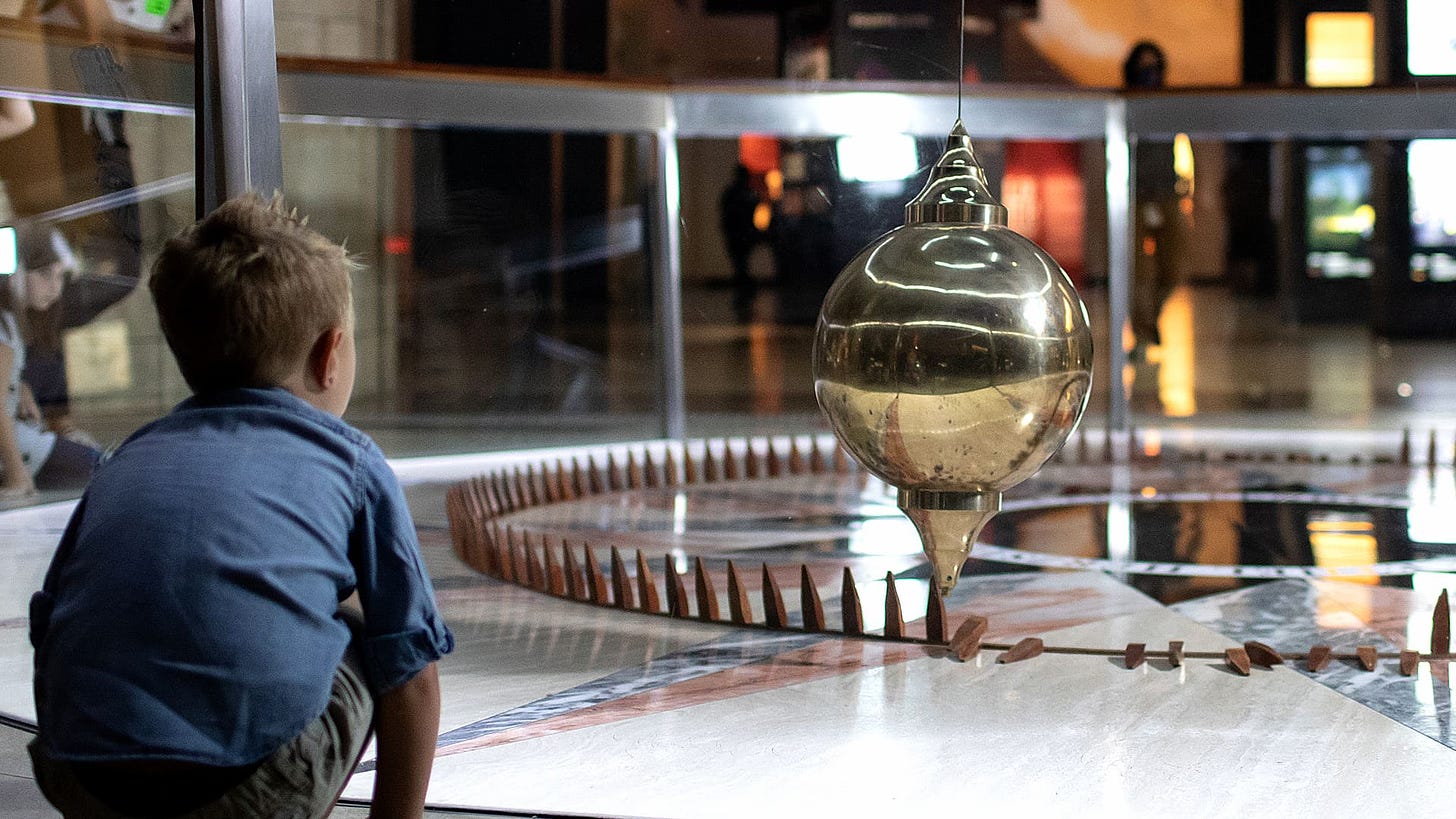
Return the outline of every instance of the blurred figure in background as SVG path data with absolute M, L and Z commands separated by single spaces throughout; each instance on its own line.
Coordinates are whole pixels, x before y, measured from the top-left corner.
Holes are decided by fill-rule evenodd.
M 733 179 L 720 195 L 720 225 L 732 268 L 733 303 L 735 314 L 741 322 L 747 320 L 756 286 L 750 271 L 751 253 L 764 237 L 755 224 L 754 217 L 761 201 L 758 191 L 753 187 L 749 169 L 741 163 L 735 166 Z
M 1137 145 L 1134 169 L 1136 198 L 1134 203 L 1136 230 L 1130 323 L 1135 343 L 1130 357 L 1135 361 L 1143 360 L 1147 348 L 1162 343 L 1157 323 L 1165 301 L 1182 280 L 1188 216 L 1182 205 L 1185 192 L 1180 190 L 1180 178 L 1176 172 L 1172 146 L 1168 143 L 1142 142 Z M 1149 41 L 1142 41 L 1133 46 L 1124 64 L 1124 87 L 1130 90 L 1151 90 L 1163 88 L 1166 75 L 1166 60 L 1160 47 Z

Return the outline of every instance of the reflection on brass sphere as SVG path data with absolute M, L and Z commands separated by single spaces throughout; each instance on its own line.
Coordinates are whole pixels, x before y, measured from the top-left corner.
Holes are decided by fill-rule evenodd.
M 1085 308 L 1067 276 L 1047 253 L 1005 225 L 1006 211 L 991 198 L 960 122 L 923 193 L 907 207 L 907 223 L 870 244 L 842 271 L 826 297 L 816 330 L 813 363 L 816 396 L 838 439 L 867 470 L 900 490 L 900 505 L 919 528 L 943 594 L 952 589 L 978 529 L 999 509 L 1001 493 L 1036 472 L 1066 442 L 1085 408 L 1091 380 L 1092 344 Z

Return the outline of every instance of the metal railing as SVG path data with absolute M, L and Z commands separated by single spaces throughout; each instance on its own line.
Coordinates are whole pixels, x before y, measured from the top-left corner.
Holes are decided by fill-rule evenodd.
M 664 85 L 429 66 L 282 58 L 277 61 L 278 103 L 282 120 L 382 127 L 464 126 L 491 129 L 645 135 L 653 139 L 652 287 L 662 386 L 660 427 L 665 438 L 681 439 L 685 430 L 678 140 L 691 137 L 733 137 L 749 132 L 789 137 L 826 137 L 886 128 L 923 136 L 943 136 L 955 116 L 954 84 L 775 83 L 771 84 Z M 1110 91 L 971 86 L 962 116 L 972 137 L 1092 140 L 1105 142 L 1108 238 L 1110 397 L 1108 428 L 1120 432 L 1128 428 L 1128 397 L 1119 374 L 1126 362 L 1120 331 L 1128 317 L 1132 264 L 1132 153 L 1139 139 L 1166 138 L 1176 133 L 1230 141 L 1339 138 L 1404 138 L 1456 136 L 1456 87 L 1421 88 L 1212 90 L 1125 94 Z M 0 24 L 0 64 L 20 67 L 0 80 L 0 95 L 67 104 L 188 116 L 193 108 L 193 63 L 175 45 L 136 37 L 126 52 L 126 75 L 102 87 L 78 65 L 77 55 L 89 46 L 69 35 L 50 33 L 40 26 L 4 22 Z M 199 178 L 221 173 L 225 168 L 203 167 Z M 267 150 L 254 140 L 250 151 Z

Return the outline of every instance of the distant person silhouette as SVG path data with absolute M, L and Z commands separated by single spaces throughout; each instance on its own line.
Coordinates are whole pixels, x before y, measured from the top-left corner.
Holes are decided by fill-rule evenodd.
M 746 318 L 755 290 L 755 283 L 750 271 L 750 258 L 753 250 L 764 237 L 753 221 L 761 200 L 758 191 L 752 186 L 749 169 L 741 163 L 735 166 L 733 179 L 720 196 L 720 225 L 732 268 L 732 283 L 735 313 L 742 319 Z
M 1135 342 L 1132 358 L 1141 359 L 1147 347 L 1161 344 L 1158 321 L 1164 302 L 1182 280 L 1187 218 L 1182 209 L 1180 185 L 1169 143 L 1143 143 L 1137 145 L 1135 167 L 1135 208 L 1136 238 L 1132 287 L 1131 326 Z M 1163 87 L 1166 75 L 1166 59 L 1160 47 L 1151 41 L 1141 41 L 1133 46 L 1123 66 L 1124 85 L 1127 90 L 1155 90 Z

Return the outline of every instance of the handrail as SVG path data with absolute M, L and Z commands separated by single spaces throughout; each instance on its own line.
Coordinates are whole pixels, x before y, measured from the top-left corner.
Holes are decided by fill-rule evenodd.
M 951 83 L 743 82 L 672 84 L 515 70 L 283 57 L 278 60 L 281 109 L 287 120 L 398 127 L 447 125 L 514 130 L 657 134 L 671 123 L 681 137 L 725 137 L 753 131 L 790 137 L 833 136 L 870 128 L 889 128 L 929 136 L 940 135 L 955 116 Z M 1456 85 L 1346 89 L 1205 89 L 1131 93 L 1092 89 L 1053 89 L 995 85 L 971 86 L 964 119 L 973 136 L 1101 140 L 1105 134 L 1106 105 L 1117 98 L 1125 101 L 1130 138 L 1166 137 L 1179 131 L 1210 139 L 1401 138 L 1456 135 Z M 62 103 L 190 116 L 193 92 L 191 54 L 183 45 L 155 36 L 123 36 L 127 83 L 109 93 L 85 86 L 71 58 L 86 42 L 78 32 L 0 19 L 0 63 L 15 68 L 0 80 L 0 94 Z

